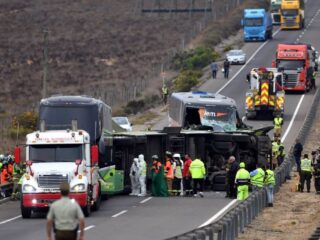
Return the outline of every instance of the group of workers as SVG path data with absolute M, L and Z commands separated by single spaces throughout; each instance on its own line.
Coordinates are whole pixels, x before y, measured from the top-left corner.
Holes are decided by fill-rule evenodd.
M 198 196 L 198 193 L 203 198 L 204 181 L 206 170 L 203 162 L 199 158 L 192 160 L 188 154 L 185 154 L 184 161 L 179 153 L 172 154 L 171 152 L 167 151 L 165 155 L 164 163 L 162 164 L 157 154 L 152 156 L 152 166 L 151 168 L 152 184 L 151 190 L 152 196 L 164 196 L 162 197 L 171 196 Z M 132 191 L 130 195 L 142 196 L 146 196 L 146 177 L 147 167 L 142 154 L 140 154 L 138 158 L 135 158 L 132 164 L 130 172 Z
M 24 163 L 16 163 L 14 160 L 14 156 L 9 154 L 3 155 L 5 154 L 0 154 L 0 185 L 3 185 L 9 183 L 13 183 L 13 190 L 11 194 L 11 200 L 15 200 L 19 199 L 19 195 L 20 191 L 19 184 L 21 184 L 20 180 L 25 171 L 25 167 L 26 168 Z M 9 195 L 5 192 L 3 192 L 0 187 L 0 196 L 3 198 Z

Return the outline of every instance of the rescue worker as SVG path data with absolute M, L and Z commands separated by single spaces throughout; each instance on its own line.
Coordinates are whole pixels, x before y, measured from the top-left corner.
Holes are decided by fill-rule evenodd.
M 314 184 L 315 186 L 316 194 L 320 194 L 320 158 L 318 158 L 316 164 L 314 166 Z
M 283 144 L 280 142 L 280 146 L 278 143 L 279 147 L 278 147 L 277 162 L 278 166 L 280 166 L 283 162 L 285 158 L 286 155 Z
M 142 154 L 141 153 L 138 157 L 139 165 L 138 163 L 139 168 L 138 175 L 139 173 L 139 178 L 140 194 L 137 195 L 140 197 L 142 197 L 146 196 L 146 178 L 147 168 L 146 161 L 144 159 L 144 155 Z
M 267 164 L 266 170 L 265 173 L 264 183 L 266 187 L 267 193 L 267 197 L 268 205 L 269 207 L 273 207 L 273 198 L 275 182 L 275 176 L 273 171 L 271 170 L 269 165 Z
M 296 142 L 294 146 L 293 153 L 295 160 L 297 168 L 297 171 L 300 172 L 301 168 L 301 156 L 303 149 L 303 148 L 302 144 L 301 144 L 299 139 L 296 139 Z
M 243 162 L 242 161 L 239 165 L 239 169 L 237 172 L 235 179 L 235 183 L 237 187 L 237 199 L 242 201 L 248 198 L 249 194 L 250 175 L 250 174 L 245 168 L 245 163 Z
M 312 166 L 311 161 L 308 157 L 308 154 L 304 154 L 303 158 L 301 161 L 301 176 L 300 181 L 301 179 L 301 187 L 300 191 L 303 192 L 304 188 L 304 184 L 306 180 L 307 189 L 307 192 L 310 192 L 310 188 L 312 175 Z
M 190 166 L 192 162 L 192 159 L 191 159 L 189 154 L 185 154 L 184 158 L 185 162 L 184 160 L 183 177 L 183 181 L 185 193 L 186 196 L 190 196 L 192 194 L 191 179 L 191 175 L 189 171 Z
M 169 195 L 172 195 L 172 187 L 174 176 L 172 162 L 172 153 L 167 151 L 166 153 L 165 160 L 165 164 L 164 171 L 166 175 L 167 186 L 169 193 Z
M 167 86 L 164 84 L 162 88 L 162 93 L 164 106 L 165 105 L 167 104 L 168 90 Z
M 79 240 L 84 240 L 84 232 L 85 222 L 83 213 L 79 205 L 76 201 L 72 200 L 68 197 L 70 190 L 69 183 L 65 182 L 60 185 L 61 197 L 62 198 L 54 202 L 51 206 L 47 215 L 47 239 L 49 240 L 53 239 L 51 237 L 52 228 L 54 228 L 55 236 L 55 240 L 76 240 L 78 233 L 78 227 L 79 229 Z
M 5 184 L 9 182 L 11 180 L 10 175 L 8 172 L 8 164 L 6 160 L 3 163 L 3 165 L 1 173 L 1 184 Z
M 272 169 L 275 169 L 277 165 L 277 160 L 279 147 L 277 141 L 275 137 L 274 140 L 272 142 Z
M 131 191 L 130 195 L 134 196 L 138 196 L 140 189 L 139 178 L 138 173 L 139 169 L 138 164 L 138 158 L 134 158 L 133 162 L 131 166 L 129 176 L 130 176 L 131 184 Z
M 258 163 L 258 167 L 254 171 L 250 172 L 251 181 L 252 189 L 253 191 L 257 191 L 262 188 L 263 188 L 264 184 L 265 172 L 262 164 Z
M 204 180 L 206 172 L 206 170 L 204 164 L 199 157 L 198 159 L 193 160 L 189 168 L 193 182 L 193 193 L 195 197 L 198 196 L 198 185 L 200 186 L 200 190 L 199 193 L 200 197 L 203 197 L 204 184 Z
M 153 162 L 151 171 L 152 181 L 152 186 L 151 193 L 152 191 L 152 196 L 159 196 L 166 197 L 169 195 L 168 192 L 166 181 L 164 173 L 163 167 L 159 159 L 158 155 L 154 155 L 153 154 L 152 159 Z
M 315 85 L 316 81 L 316 75 L 317 75 L 316 71 L 314 71 L 311 78 L 310 85 L 310 90 L 315 89 L 316 89 L 316 83 Z
M 13 189 L 11 197 L 11 200 L 18 200 L 19 198 L 20 192 L 19 185 L 19 181 L 22 175 L 22 170 L 20 164 L 14 162 L 13 167 L 13 174 L 12 179 L 14 186 L 13 184 Z
M 13 175 L 13 166 L 14 162 L 12 156 L 11 158 L 11 154 L 10 156 L 8 153 L 6 158 L 8 163 L 8 172 L 12 178 Z
M 234 182 L 235 184 L 235 179 L 237 172 L 239 168 L 239 165 L 234 156 L 230 156 L 228 160 L 229 164 L 229 169 L 227 173 L 228 180 L 229 192 L 229 197 L 232 198 L 236 198 L 237 196 L 236 188 Z
M 181 182 L 182 184 L 182 167 L 181 158 L 180 154 L 176 153 L 173 156 L 173 168 L 174 172 L 173 187 L 173 195 L 177 196 L 182 195 Z
M 281 114 L 277 114 L 276 118 L 275 116 L 273 123 L 274 121 L 274 135 L 276 138 L 280 138 L 281 136 L 282 131 L 282 127 L 284 122 L 283 118 L 279 115 Z

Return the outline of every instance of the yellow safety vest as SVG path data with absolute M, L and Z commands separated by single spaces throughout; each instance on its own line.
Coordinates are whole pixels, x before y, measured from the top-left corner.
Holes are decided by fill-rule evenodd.
M 301 162 L 301 169 L 302 171 L 311 172 L 312 170 L 311 160 L 306 158 L 304 159 L 302 159 Z
M 271 185 L 269 184 L 275 185 L 275 179 L 274 172 L 272 170 L 268 169 L 266 171 L 266 177 L 264 181 L 266 185 Z
M 283 123 L 283 118 L 279 117 L 278 117 L 274 118 L 275 129 L 276 128 L 281 128 L 281 127 Z
M 251 181 L 252 185 L 259 187 L 263 187 L 265 174 L 264 170 L 260 168 L 257 169 L 258 173 L 257 174 L 251 177 Z

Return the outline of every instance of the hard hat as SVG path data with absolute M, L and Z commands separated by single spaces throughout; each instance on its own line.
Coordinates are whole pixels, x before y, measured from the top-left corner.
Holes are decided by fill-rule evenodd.
M 240 168 L 245 168 L 245 163 L 243 162 L 242 161 L 239 165 Z
M 4 159 L 4 155 L 2 154 L 0 154 L 0 160 L 3 160 Z
M 170 151 L 166 151 L 166 155 L 168 156 L 172 156 L 172 153 Z
M 158 155 L 154 155 L 153 154 L 152 159 L 159 159 Z
M 177 158 L 181 159 L 181 155 L 179 153 L 175 153 L 173 156 L 173 158 Z

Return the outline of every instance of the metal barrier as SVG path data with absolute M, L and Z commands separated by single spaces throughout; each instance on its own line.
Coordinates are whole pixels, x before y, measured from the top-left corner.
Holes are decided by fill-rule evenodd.
M 166 240 L 233 240 L 237 238 L 239 233 L 243 232 L 245 227 L 250 224 L 267 205 L 267 196 L 266 187 L 256 192 L 252 192 L 249 197 L 249 198 L 244 201 L 238 203 L 238 205 L 224 215 L 220 220 L 208 225 L 168 239 Z M 290 175 L 291 170 L 294 164 L 293 150 L 293 146 L 291 146 L 290 150 L 283 163 L 275 171 L 276 183 L 274 191 L 278 192 L 281 186 Z M 301 128 L 297 138 L 301 141 L 302 145 L 305 141 L 308 133 L 313 121 L 317 109 L 317 105 L 320 98 L 319 89 L 318 87 L 311 108 L 304 121 L 303 127 Z M 314 235 L 320 236 L 320 226 Z M 313 240 L 317 238 L 309 238 Z

